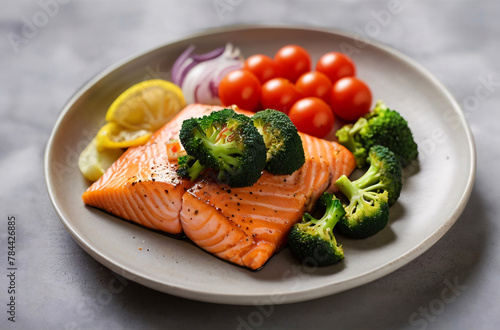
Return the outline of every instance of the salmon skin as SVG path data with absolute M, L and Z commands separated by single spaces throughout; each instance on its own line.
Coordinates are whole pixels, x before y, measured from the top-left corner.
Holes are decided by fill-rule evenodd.
M 320 139 L 301 133 L 306 160 L 302 167 L 290 175 L 273 175 L 265 171 L 252 187 L 232 188 L 209 177 L 193 182 L 179 177 L 176 172 L 177 165 L 168 161 L 166 143 L 171 139 L 177 139 L 183 120 L 193 117 L 200 117 L 222 108 L 218 106 L 194 105 L 186 106 L 174 119 L 153 135 L 148 143 L 140 147 L 129 148 L 83 195 L 83 201 L 87 204 L 150 228 L 164 231 L 171 234 L 183 233 L 198 246 L 220 258 L 251 269 L 260 269 L 271 256 L 284 246 L 291 226 L 300 220 L 304 212 L 309 212 L 323 192 L 335 190 L 333 183 L 343 174 L 349 176 L 356 166 L 354 157 L 350 151 L 335 142 Z M 236 110 L 247 115 L 252 113 Z

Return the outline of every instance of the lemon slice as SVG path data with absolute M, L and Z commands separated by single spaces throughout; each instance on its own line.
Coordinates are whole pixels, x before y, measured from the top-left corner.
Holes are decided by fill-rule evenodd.
M 101 128 L 96 136 L 80 155 L 79 162 L 79 169 L 86 178 L 92 181 L 96 181 L 114 161 L 118 159 L 123 152 L 122 149 L 145 144 L 151 137 L 153 133 L 173 118 L 186 104 L 181 89 L 171 82 L 159 79 L 155 79 L 142 82 L 132 86 L 120 95 L 112 104 L 108 110 L 106 116 L 108 123 Z
M 186 105 L 184 97 L 180 88 L 171 82 L 159 79 L 155 79 L 142 82 L 132 86 L 124 92 L 112 103 L 106 115 L 106 120 L 111 123 L 115 123 L 132 130 L 145 130 L 154 132 L 163 126 Z
M 141 129 L 137 130 L 132 130 L 115 123 L 108 123 L 101 128 L 98 132 L 96 136 L 96 144 L 97 150 L 125 148 L 142 145 L 146 143 L 150 139 L 152 135 L 151 131 Z
M 91 181 L 95 181 L 99 179 L 110 166 L 120 157 L 124 150 L 121 149 L 104 149 L 98 152 L 96 138 L 94 138 L 89 144 L 82 152 L 79 157 L 78 166 L 80 170 L 84 177 Z

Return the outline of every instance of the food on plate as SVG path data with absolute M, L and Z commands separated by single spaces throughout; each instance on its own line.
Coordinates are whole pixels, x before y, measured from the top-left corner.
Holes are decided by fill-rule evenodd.
M 177 158 L 178 166 L 177 173 L 180 177 L 184 178 L 188 178 L 192 181 L 196 180 L 201 173 L 207 168 L 206 166 L 201 164 L 199 160 L 192 156 L 188 155 L 183 155 Z
M 176 172 L 177 166 L 175 161 L 169 161 L 167 149 L 171 142 L 179 139 L 179 131 L 184 120 L 193 117 L 201 117 L 221 107 L 214 107 L 198 105 L 189 105 L 160 130 L 156 132 L 145 145 L 129 148 L 105 173 L 101 178 L 92 184 L 82 196 L 84 203 L 104 210 L 110 213 L 152 229 L 160 230 L 173 234 L 180 234 L 182 230 L 179 217 L 183 193 L 194 184 L 189 180 L 179 177 Z
M 320 198 L 317 205 L 324 209 L 322 217 L 317 219 L 308 213 L 305 213 L 302 218 L 302 222 L 295 224 L 290 231 L 288 244 L 293 254 L 302 262 L 314 266 L 327 266 L 335 264 L 344 258 L 344 252 L 342 246 L 338 244 L 333 233 L 333 229 L 340 219 L 345 215 L 345 211 L 340 201 L 332 194 L 325 192 Z
M 273 175 L 266 171 L 252 187 L 232 188 L 209 179 L 199 181 L 182 196 L 182 206 L 180 214 L 183 229 L 186 236 L 198 246 L 222 259 L 253 269 L 261 268 L 269 258 L 286 244 L 289 231 L 296 222 L 300 221 L 304 212 L 309 212 L 323 192 L 334 190 L 333 182 L 343 174 L 349 175 L 355 167 L 355 160 L 350 152 L 335 142 L 315 138 L 305 134 L 300 134 L 305 152 L 305 164 L 291 175 Z
M 221 81 L 229 72 L 243 68 L 243 64 L 244 60 L 239 49 L 228 43 L 225 47 L 220 47 L 204 54 L 193 54 L 195 46 L 191 45 L 180 55 L 173 65 L 171 75 L 173 84 L 180 86 L 188 104 L 195 103 L 199 103 L 215 105 L 220 103 L 218 92 L 218 87 Z
M 79 166 L 85 177 L 95 181 L 82 196 L 85 203 L 146 227 L 178 235 L 183 234 L 199 247 L 220 258 L 251 269 L 259 269 L 288 242 L 293 254 L 302 262 L 316 266 L 333 265 L 344 258 L 344 251 L 332 232 L 353 238 L 368 238 L 387 226 L 389 209 L 399 198 L 402 187 L 401 167 L 418 157 L 417 147 L 407 123 L 402 116 L 379 101 L 371 113 L 372 94 L 368 86 L 355 76 L 356 68 L 350 57 L 334 52 L 323 55 L 312 72 L 310 55 L 301 46 L 289 45 L 281 48 L 272 59 L 264 54 L 253 55 L 244 62 L 239 50 L 228 44 L 205 54 L 195 55 L 193 45 L 184 51 L 172 67 L 172 78 L 182 89 L 167 81 L 151 80 L 132 86 L 115 100 L 106 114 L 107 123 L 80 156 Z M 346 125 L 336 132 L 339 143 L 320 139 L 332 131 L 336 117 L 356 123 Z M 369 168 L 359 179 L 351 181 L 348 177 L 356 167 L 364 168 Z M 188 102 L 221 103 L 227 107 L 193 104 L 179 111 L 186 103 L 183 92 Z M 343 194 L 341 200 L 333 192 Z
M 347 149 L 335 142 L 318 139 L 304 134 L 300 134 L 305 154 L 305 164 L 291 175 L 273 175 L 265 170 L 253 187 L 233 188 L 207 177 L 194 183 L 177 175 L 177 164 L 168 160 L 166 149 L 170 140 L 178 140 L 182 122 L 193 117 L 201 117 L 221 108 L 202 105 L 190 105 L 176 116 L 173 120 L 153 135 L 150 141 L 143 146 L 129 148 L 114 165 L 82 195 L 86 204 L 97 207 L 150 228 L 162 230 L 174 234 L 185 233 L 194 243 L 221 258 L 254 269 L 261 267 L 274 253 L 284 246 L 289 229 L 301 218 L 304 211 L 308 211 L 323 192 L 334 189 L 333 182 L 343 174 L 349 175 L 355 167 L 354 157 Z M 238 113 L 252 114 L 238 109 Z
M 155 131 L 165 124 L 186 105 L 181 90 L 175 85 L 165 80 L 155 79 L 142 82 L 134 85 L 122 93 L 112 104 L 109 108 L 106 115 L 107 124 L 102 127 L 94 138 L 79 156 L 79 169 L 86 178 L 91 181 L 96 181 L 104 172 L 123 152 L 123 148 L 141 145 L 147 142 Z
M 397 111 L 389 109 L 382 101 L 378 101 L 373 111 L 360 118 L 356 123 L 347 125 L 338 130 L 336 133 L 339 143 L 347 147 L 355 156 L 358 167 L 365 166 L 369 151 L 372 146 L 381 145 L 388 147 L 397 156 L 403 168 L 418 157 L 418 148 L 407 122 Z
M 304 74 L 300 76 L 296 83 L 296 87 L 300 92 L 302 97 L 316 97 L 322 99 L 325 103 L 329 104 L 331 96 L 332 83 L 328 77 L 324 74 L 318 71 L 312 71 Z
M 132 130 L 146 130 L 152 133 L 156 131 L 172 119 L 186 104 L 183 94 L 179 87 L 168 81 L 160 79 L 154 79 L 141 82 L 132 86 L 122 93 L 118 97 L 111 105 L 106 114 L 106 121 L 120 125 L 125 128 Z
M 372 100 L 372 94 L 370 88 L 361 80 L 355 77 L 344 77 L 335 82 L 331 90 L 331 96 L 330 103 L 332 111 L 339 117 L 347 121 L 355 121 L 370 111 Z
M 389 206 L 394 205 L 400 195 L 402 187 L 402 180 L 401 165 L 395 154 L 385 147 L 380 145 L 375 145 L 370 150 L 368 159 L 369 167 L 362 177 L 354 181 L 353 184 L 367 192 L 379 192 L 385 189 L 388 193 L 388 202 Z
M 253 185 L 259 178 L 264 168 L 273 174 L 291 174 L 304 164 L 305 158 L 301 140 L 296 128 L 288 117 L 284 113 L 270 109 L 259 112 L 250 118 L 244 115 L 235 113 L 233 109 L 222 109 L 202 118 L 191 118 L 183 122 L 180 137 L 187 154 L 178 159 L 178 174 L 182 177 L 188 177 L 193 182 L 206 169 L 210 169 L 209 175 L 216 175 L 219 182 L 225 183 L 231 187 L 244 187 Z
M 256 111 L 259 104 L 261 89 L 261 85 L 257 77 L 250 72 L 245 70 L 236 70 L 227 74 L 220 82 L 218 89 L 218 93 L 221 103 L 226 106 L 237 105 L 239 108 L 252 111 Z
M 356 69 L 354 62 L 346 55 L 336 52 L 330 52 L 323 55 L 316 65 L 316 71 L 311 71 L 311 59 L 306 49 L 296 45 L 286 45 L 278 50 L 273 59 L 263 54 L 256 54 L 249 57 L 245 62 L 243 69 L 228 73 L 219 84 L 219 97 L 223 105 L 228 106 L 235 104 L 239 107 L 247 110 L 258 111 L 265 109 L 273 109 L 289 114 L 290 109 L 304 98 L 315 97 L 323 100 L 335 115 L 347 121 L 355 121 L 370 110 L 372 99 L 371 91 L 367 84 L 355 77 Z M 325 126 L 311 120 L 320 118 L 324 118 L 324 113 L 317 116 L 301 116 L 304 123 L 302 127 Z M 303 132 L 323 138 L 328 132 L 317 133 L 313 130 Z M 256 92 L 257 80 L 262 85 L 260 93 Z
M 104 173 L 123 153 L 123 149 L 106 149 L 98 150 L 97 145 L 96 138 L 94 138 L 85 148 L 82 152 L 79 157 L 78 164 L 79 169 L 84 177 L 88 180 L 95 181 L 99 179 Z
M 212 169 L 215 173 L 219 182 L 223 182 L 232 187 L 243 187 L 250 186 L 258 180 L 266 164 L 266 146 L 262 137 L 250 118 L 231 109 L 221 109 L 201 118 L 192 118 L 184 120 L 180 133 L 180 140 L 187 153 L 184 157 L 178 173 L 183 174 L 194 170 L 190 168 L 195 165 L 195 170 L 201 166 Z M 190 180 L 196 179 L 197 175 L 190 174 Z
M 334 125 L 335 118 L 329 106 L 321 99 L 314 97 L 309 97 L 298 100 L 293 106 L 288 114 L 291 120 L 300 132 L 315 136 L 321 138 L 325 137 L 330 132 Z
M 179 158 L 185 156 L 186 154 L 185 150 L 182 147 L 179 141 L 175 140 L 169 140 L 171 141 L 166 144 L 167 156 L 167 157 L 170 162 L 174 161 L 178 161 Z
M 324 74 L 329 78 L 332 83 L 334 83 L 338 80 L 344 77 L 351 77 L 356 76 L 356 67 L 353 60 L 348 56 L 342 53 L 338 52 L 330 52 L 321 56 L 319 60 L 316 65 L 316 70 Z
M 272 174 L 291 174 L 302 166 L 305 161 L 305 157 L 301 139 L 296 128 L 288 116 L 281 112 L 270 109 L 259 112 L 252 116 L 253 123 L 263 137 L 267 152 L 266 159 L 266 165 L 265 169 Z
M 153 132 L 144 129 L 132 130 L 115 123 L 106 123 L 98 132 L 96 136 L 96 142 L 100 149 L 113 149 L 126 148 L 134 146 L 142 145 L 148 141 L 152 137 Z
M 292 82 L 294 82 L 303 74 L 311 70 L 311 59 L 309 53 L 302 47 L 295 45 L 288 45 L 279 49 L 274 56 L 274 60 L 277 66 L 280 77 L 286 78 Z
M 290 81 L 284 78 L 274 78 L 269 80 L 262 85 L 260 100 L 262 107 L 277 110 L 283 112 L 287 114 L 295 102 L 300 99 L 300 93 L 294 84 Z
M 297 114 L 293 120 L 299 131 L 319 137 L 324 137 L 330 132 L 334 122 L 334 117 L 325 113 L 323 104 L 303 100 L 310 97 L 320 98 L 333 114 L 347 121 L 355 121 L 370 110 L 372 99 L 371 90 L 363 81 L 355 77 L 356 69 L 353 61 L 346 55 L 336 52 L 332 52 L 322 55 L 316 66 L 316 71 L 311 71 L 311 59 L 306 49 L 296 45 L 287 45 L 278 50 L 273 59 L 264 54 L 256 54 L 249 57 L 245 62 L 244 68 L 236 73 L 231 72 L 223 80 L 219 86 L 219 96 L 224 106 L 235 104 L 242 108 L 253 111 L 258 111 L 264 109 L 274 109 L 290 115 L 290 110 L 296 105 L 295 113 L 302 113 L 297 108 L 302 108 L 306 105 L 308 115 L 299 114 L 301 124 L 297 120 Z M 262 85 L 260 93 L 255 92 L 258 80 Z
M 369 156 L 370 168 L 359 180 L 351 181 L 344 174 L 335 182 L 335 186 L 349 201 L 345 206 L 346 215 L 340 220 L 336 227 L 342 235 L 353 238 L 366 238 L 371 236 L 383 229 L 387 225 L 389 218 L 389 206 L 393 204 L 400 195 L 402 179 L 401 174 L 401 166 L 395 155 L 388 148 L 378 145 L 370 149 Z
M 267 81 L 273 78 L 278 77 L 278 67 L 274 60 L 268 56 L 261 54 L 257 54 L 251 56 L 246 59 L 244 65 L 244 69 L 253 73 L 259 80 L 263 85 Z

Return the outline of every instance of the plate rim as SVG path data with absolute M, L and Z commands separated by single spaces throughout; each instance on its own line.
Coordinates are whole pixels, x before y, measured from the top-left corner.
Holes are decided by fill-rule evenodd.
M 155 290 L 185 298 L 201 301 L 215 303 L 245 305 L 255 305 L 257 301 L 264 301 L 269 299 L 270 295 L 213 294 L 209 290 L 200 291 L 161 282 L 144 274 L 138 274 L 108 257 L 95 249 L 71 227 L 54 197 L 53 181 L 50 171 L 51 150 L 55 140 L 55 136 L 72 105 L 98 81 L 131 61 L 170 45 L 191 39 L 226 32 L 234 32 L 246 30 L 271 29 L 300 30 L 332 34 L 356 40 L 356 34 L 339 29 L 299 25 L 279 24 L 241 24 L 199 30 L 182 37 L 167 41 L 138 52 L 134 53 L 107 67 L 82 84 L 63 106 L 59 113 L 45 148 L 44 157 L 44 173 L 47 192 L 58 217 L 77 244 L 97 261 L 123 277 Z M 436 230 L 423 239 L 420 243 L 391 261 L 383 264 L 376 268 L 352 278 L 340 288 L 332 291 L 324 290 L 329 286 L 298 291 L 284 292 L 280 294 L 286 298 L 284 302 L 272 302 L 278 304 L 299 302 L 328 296 L 366 284 L 384 276 L 398 269 L 412 261 L 429 249 L 450 229 L 462 213 L 466 206 L 473 189 L 476 175 L 476 149 L 473 135 L 464 113 L 460 106 L 449 90 L 426 68 L 415 60 L 399 50 L 368 38 L 368 44 L 394 56 L 410 65 L 433 83 L 445 97 L 458 117 L 460 123 L 465 132 L 468 143 L 468 150 L 471 156 L 468 164 L 470 168 L 465 189 L 447 220 Z

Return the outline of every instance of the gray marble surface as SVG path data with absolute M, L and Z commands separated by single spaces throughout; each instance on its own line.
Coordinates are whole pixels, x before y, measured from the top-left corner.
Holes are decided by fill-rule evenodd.
M 500 119 L 500 40 L 500 1 L 401 1 L 401 12 L 391 16 L 390 22 L 377 23 L 380 29 L 368 30 L 379 12 L 387 9 L 392 1 L 263 1 L 240 0 L 180 1 L 95 1 L 43 0 L 33 1 L 3 0 L 0 15 L 0 167 L 3 175 L 0 196 L 2 218 L 0 229 L 0 329 L 116 329 L 157 328 L 178 329 L 263 329 L 291 328 L 345 329 L 493 329 L 500 321 L 500 277 L 499 236 L 500 190 L 496 173 L 500 159 L 500 137 L 498 126 Z M 371 283 L 339 294 L 307 302 L 269 307 L 265 310 L 252 306 L 232 306 L 196 302 L 157 292 L 119 277 L 87 255 L 71 238 L 53 211 L 46 192 L 43 174 L 43 155 L 46 142 L 62 106 L 82 84 L 108 66 L 136 52 L 207 28 L 242 23 L 296 24 L 336 28 L 354 33 L 364 33 L 376 40 L 402 51 L 422 64 L 445 84 L 463 107 L 475 137 L 478 155 L 476 184 L 464 213 L 444 237 L 422 256 L 393 273 Z M 11 215 L 16 217 L 16 323 L 9 321 L 8 267 L 7 220 Z M 478 89 L 489 91 L 478 96 Z M 485 80 L 491 81 L 485 90 Z

